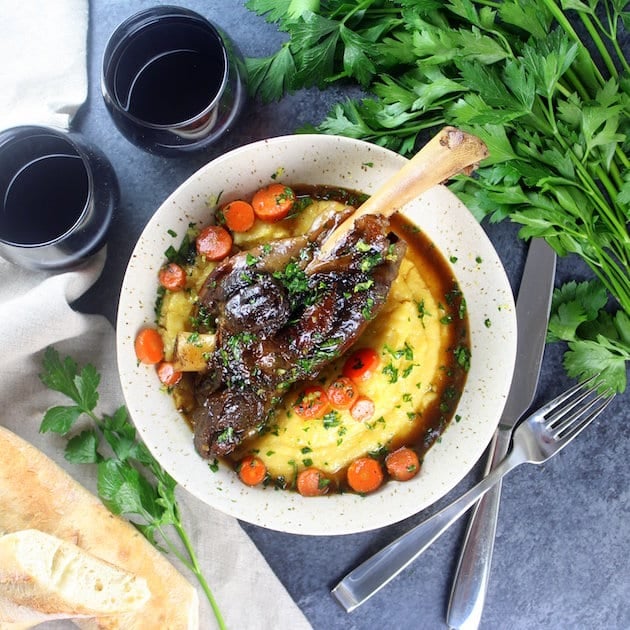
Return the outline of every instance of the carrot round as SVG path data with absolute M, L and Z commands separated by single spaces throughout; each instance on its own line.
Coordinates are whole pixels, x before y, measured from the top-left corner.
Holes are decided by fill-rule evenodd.
M 301 470 L 297 477 L 297 490 L 301 495 L 306 497 L 321 496 L 327 494 L 330 488 L 330 480 L 320 469 L 313 467 L 309 467 Z
M 252 205 L 254 213 L 259 219 L 269 222 L 275 222 L 285 218 L 292 209 L 296 199 L 294 191 L 289 187 L 279 183 L 274 183 L 258 190 L 254 195 L 252 199 Z
M 390 453 L 385 457 L 385 466 L 391 478 L 398 481 L 407 481 L 414 477 L 420 471 L 420 462 L 417 453 L 409 447 L 402 447 Z
M 332 407 L 338 409 L 347 409 L 351 407 L 358 397 L 358 389 L 352 380 L 348 377 L 342 376 L 334 380 L 327 388 L 327 396 Z
M 364 347 L 355 351 L 349 356 L 344 364 L 342 371 L 344 376 L 358 382 L 366 380 L 374 373 L 379 363 L 379 357 L 377 351 L 370 347 Z
M 265 478 L 267 474 L 267 470 L 263 461 L 258 457 L 251 455 L 243 458 L 240 463 L 238 469 L 239 477 L 244 484 L 251 486 L 259 485 Z
M 304 388 L 299 394 L 293 406 L 295 413 L 305 419 L 311 419 L 320 418 L 324 416 L 328 410 L 330 405 L 325 391 L 321 386 L 312 385 Z
M 356 459 L 352 462 L 348 468 L 347 473 L 347 481 L 350 487 L 356 492 L 362 494 L 372 492 L 382 485 L 384 478 L 384 474 L 380 462 L 373 458 L 367 456 Z
M 183 373 L 175 369 L 174 363 L 167 361 L 163 361 L 157 365 L 156 370 L 160 381 L 165 385 L 171 387 L 177 384 L 183 378 Z
M 350 413 L 353 419 L 359 422 L 365 422 L 369 420 L 373 417 L 375 410 L 375 403 L 369 397 L 361 395 L 356 400 L 350 408 Z
M 196 240 L 196 248 L 198 253 L 211 261 L 219 261 L 226 257 L 231 251 L 233 241 L 229 232 L 221 226 L 215 225 L 211 225 L 201 230 Z
M 164 354 L 164 346 L 162 338 L 159 332 L 154 328 L 147 327 L 140 330 L 137 335 L 134 342 L 134 347 L 136 356 L 139 362 L 147 364 L 156 364 L 163 360 Z
M 252 205 L 246 201 L 240 200 L 235 200 L 223 206 L 220 211 L 226 226 L 234 232 L 245 232 L 249 230 L 254 226 L 255 216 Z
M 183 289 L 186 285 L 186 273 L 183 267 L 176 263 L 171 262 L 161 268 L 158 274 L 158 278 L 161 285 L 165 288 L 172 291 L 178 291 Z

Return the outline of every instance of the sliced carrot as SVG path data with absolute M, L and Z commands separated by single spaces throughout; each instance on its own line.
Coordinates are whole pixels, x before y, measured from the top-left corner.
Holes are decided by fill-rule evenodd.
M 211 261 L 216 261 L 221 260 L 229 254 L 232 248 L 233 241 L 229 232 L 221 226 L 215 225 L 210 225 L 201 230 L 196 240 L 196 248 L 198 253 Z
M 380 462 L 373 458 L 367 456 L 356 459 L 352 462 L 348 468 L 347 473 L 347 480 L 350 487 L 356 492 L 363 494 L 371 492 L 377 489 L 383 483 L 384 475 Z
M 385 465 L 389 474 L 394 480 L 401 481 L 407 481 L 415 476 L 420 471 L 420 462 L 417 453 L 409 447 L 402 447 L 390 453 L 385 457 Z
M 183 373 L 175 369 L 174 363 L 167 361 L 163 361 L 157 365 L 156 370 L 160 381 L 165 385 L 171 387 L 177 384 L 183 378 Z
M 135 338 L 134 347 L 137 359 L 142 363 L 149 364 L 157 364 L 164 358 L 164 346 L 162 338 L 158 330 L 154 328 L 147 327 L 140 330 Z
M 360 395 L 351 407 L 350 409 L 350 413 L 353 419 L 359 422 L 365 422 L 369 420 L 373 417 L 375 410 L 375 405 L 372 399 L 366 396 Z
M 321 386 L 312 385 L 304 388 L 299 394 L 293 406 L 295 413 L 305 419 L 313 419 L 323 417 L 329 409 L 330 405 L 325 391 Z
M 351 407 L 358 397 L 359 394 L 356 386 L 350 378 L 341 376 L 334 380 L 327 389 L 327 395 L 330 402 L 331 406 L 337 409 L 347 409 Z
M 258 190 L 254 195 L 252 199 L 252 206 L 255 214 L 259 219 L 269 222 L 275 222 L 285 218 L 289 213 L 293 207 L 296 197 L 294 191 L 289 187 L 279 183 L 274 183 Z
M 342 371 L 343 375 L 353 380 L 358 382 L 366 380 L 375 372 L 379 362 L 379 357 L 377 351 L 370 347 L 365 347 L 356 350 L 350 355 L 344 364 Z
M 267 470 L 263 461 L 258 457 L 251 455 L 243 458 L 240 463 L 238 469 L 239 477 L 244 484 L 251 486 L 255 486 L 262 482 L 265 478 L 267 474 Z
M 220 209 L 220 213 L 227 227 L 234 232 L 245 232 L 249 230 L 254 226 L 255 216 L 252 205 L 246 201 L 240 200 L 235 200 L 225 205 Z
M 178 291 L 183 289 L 186 285 L 186 273 L 183 267 L 176 263 L 171 262 L 162 267 L 159 272 L 158 277 L 160 284 L 165 288 L 172 291 Z
M 331 480 L 320 469 L 313 467 L 309 467 L 300 471 L 297 477 L 297 490 L 301 495 L 306 497 L 321 496 L 327 494 L 330 489 Z

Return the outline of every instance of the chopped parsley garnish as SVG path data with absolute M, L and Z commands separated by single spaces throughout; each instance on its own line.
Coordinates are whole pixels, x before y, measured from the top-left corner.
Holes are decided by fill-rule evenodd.
M 457 299 L 462 297 L 462 293 L 457 284 L 458 283 L 454 283 L 452 289 L 445 294 L 445 300 L 448 305 L 451 306 L 455 305 Z
M 386 365 L 382 368 L 382 373 L 388 377 L 388 382 L 391 384 L 398 382 L 398 369 L 391 362 Z
M 337 411 L 333 410 L 323 416 L 322 420 L 324 428 L 328 429 L 336 427 L 340 425 L 340 415 Z
M 414 357 L 413 349 L 406 340 L 404 346 L 396 350 L 393 349 L 386 344 L 383 349 L 395 359 L 399 359 L 404 358 L 407 360 L 412 361 Z
M 354 291 L 355 293 L 369 290 L 373 285 L 374 283 L 373 279 L 368 279 L 368 280 L 358 283 L 354 286 Z
M 455 348 L 454 353 L 457 364 L 466 371 L 470 370 L 470 362 L 471 358 L 470 351 L 466 346 L 461 345 Z
M 195 240 L 198 231 L 194 223 L 190 223 L 179 247 L 169 246 L 164 253 L 168 262 L 174 262 L 183 266 L 194 264 L 197 254 Z M 174 232 L 169 231 L 169 235 L 176 236 Z
M 217 436 L 216 441 L 219 444 L 223 444 L 232 441 L 234 437 L 234 428 L 230 426 L 225 429 Z
M 458 314 L 460 319 L 464 319 L 466 316 L 467 310 L 467 306 L 466 301 L 464 297 L 462 297 L 460 301 L 460 304 L 458 310 Z
M 289 295 L 289 299 L 294 301 L 308 293 L 312 293 L 312 289 L 308 283 L 308 277 L 297 261 L 290 261 L 284 269 L 276 271 L 272 274 L 275 279 L 279 280 L 286 289 Z
M 374 300 L 372 297 L 367 297 L 365 301 L 365 305 L 362 307 L 361 312 L 362 316 L 365 320 L 369 320 L 373 318 Z
M 211 329 L 214 327 L 214 317 L 205 305 L 201 304 L 197 307 L 197 312 L 195 316 L 191 318 L 191 324 L 193 329 L 196 330 L 200 328 Z
M 431 313 L 426 310 L 424 298 L 421 301 L 417 303 L 417 312 L 418 318 L 421 320 L 423 328 L 425 326 L 424 319 L 425 317 L 430 316 L 431 316 Z
M 360 270 L 365 273 L 368 273 L 383 262 L 383 258 L 379 251 L 375 253 L 365 256 L 361 262 L 359 266 Z
M 187 342 L 194 346 L 198 347 L 202 346 L 199 340 L 199 333 L 195 332 L 191 332 L 187 338 Z
M 403 378 L 407 378 L 411 373 L 413 370 L 413 368 L 418 364 L 410 364 L 403 370 L 402 375 Z

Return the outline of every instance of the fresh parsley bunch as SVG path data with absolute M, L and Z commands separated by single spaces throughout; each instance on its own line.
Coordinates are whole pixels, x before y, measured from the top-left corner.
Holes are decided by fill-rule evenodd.
M 104 415 L 100 418 L 95 412 L 99 397 L 98 389 L 100 376 L 94 367 L 88 364 L 80 370 L 73 358 L 67 357 L 62 360 L 55 348 L 49 347 L 44 354 L 43 370 L 39 377 L 47 387 L 68 397 L 74 404 L 55 406 L 47 410 L 40 427 L 41 432 L 51 431 L 69 438 L 65 449 L 65 458 L 72 463 L 97 464 L 97 494 L 112 513 L 127 517 L 154 546 L 164 552 L 171 551 L 194 574 L 210 603 L 220 628 L 226 628 L 220 611 L 200 567 L 195 553 L 181 519 L 180 510 L 175 494 L 176 482 L 160 465 L 142 442 L 138 441 L 135 428 L 129 420 L 127 409 L 123 406 L 119 407 L 112 416 Z M 91 420 L 91 426 L 76 435 L 69 437 L 74 425 L 83 414 Z M 183 548 L 183 553 L 168 533 L 172 526 Z M 109 455 L 102 454 L 101 449 L 104 441 L 108 447 Z
M 248 59 L 253 91 L 264 100 L 274 100 L 291 91 L 310 86 L 324 87 L 340 80 L 356 82 L 365 89 L 366 98 L 339 102 L 318 126 L 309 130 L 364 139 L 408 155 L 415 152 L 419 137 L 435 127 L 450 124 L 475 134 L 486 142 L 491 155 L 471 178 L 462 176 L 450 187 L 479 219 L 498 221 L 508 218 L 522 225 L 521 238 L 544 237 L 559 255 L 576 254 L 586 262 L 606 291 L 596 317 L 574 328 L 571 339 L 550 334 L 550 338 L 570 341 L 564 364 L 570 374 L 585 376 L 601 371 L 612 379 L 608 384 L 617 391 L 625 390 L 627 351 L 627 320 L 630 315 L 630 158 L 630 64 L 628 60 L 630 13 L 627 0 L 324 0 L 318 1 L 249 0 L 246 7 L 278 25 L 288 38 L 276 53 L 263 59 Z M 609 316 L 605 307 L 622 315 Z

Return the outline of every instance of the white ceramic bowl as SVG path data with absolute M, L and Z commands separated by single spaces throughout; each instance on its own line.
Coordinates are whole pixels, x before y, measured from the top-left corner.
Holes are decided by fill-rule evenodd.
M 452 268 L 466 299 L 471 330 L 472 360 L 467 382 L 457 410 L 462 419 L 451 423 L 426 456 L 420 474 L 407 483 L 390 482 L 377 492 L 365 497 L 347 494 L 305 499 L 296 492 L 244 486 L 233 471 L 223 464 L 216 473 L 195 453 L 191 431 L 174 407 L 171 398 L 161 390 L 154 368 L 137 364 L 133 346 L 135 334 L 144 325 L 153 322 L 158 270 L 163 263 L 166 248 L 180 243 L 168 231 L 183 235 L 189 222 L 206 223 L 221 192 L 223 199 L 248 194 L 271 181 L 273 174 L 281 173 L 280 181 L 287 184 L 326 184 L 371 193 L 405 164 L 405 157 L 372 144 L 342 137 L 319 135 L 296 135 L 270 139 L 243 146 L 208 163 L 173 192 L 152 217 L 133 251 L 122 286 L 117 325 L 117 346 L 119 370 L 126 403 L 138 431 L 152 453 L 181 486 L 206 503 L 223 512 L 264 527 L 292 533 L 320 535 L 355 533 L 391 524 L 416 513 L 444 496 L 466 475 L 485 450 L 498 423 L 511 382 L 516 350 L 516 326 L 513 296 L 501 262 L 487 236 L 463 204 L 443 186 L 435 187 L 403 210 L 435 243 L 447 259 L 457 259 Z

